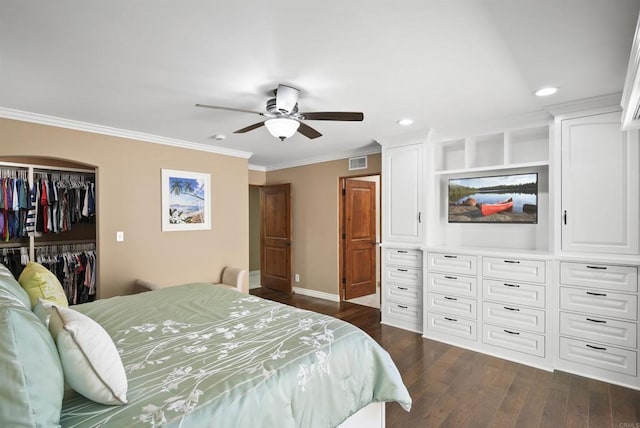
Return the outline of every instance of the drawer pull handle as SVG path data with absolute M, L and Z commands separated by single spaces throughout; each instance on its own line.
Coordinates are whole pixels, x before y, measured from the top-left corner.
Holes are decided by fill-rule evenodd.
M 504 286 L 511 287 L 520 288 L 520 285 L 514 284 L 504 283 Z
M 444 255 L 445 258 L 452 258 L 454 259 L 458 257 L 454 255 L 453 255 Z
M 405 269 L 402 269 L 398 268 L 397 271 L 402 272 L 406 272 L 409 270 Z
M 447 317 L 443 318 L 448 321 L 456 322 L 459 320 L 451 318 Z
M 519 264 L 521 262 L 517 260 L 504 260 L 505 263 L 515 264 Z
M 602 270 L 607 270 L 607 267 L 603 266 L 596 266 L 588 265 L 585 267 L 589 269 Z
M 399 305 L 398 303 L 397 307 L 403 309 L 408 309 L 408 307 L 404 305 Z
M 605 320 L 599 320 L 590 318 L 586 318 L 586 320 L 592 322 L 597 323 L 601 323 L 606 324 L 607 321 Z
M 586 294 L 588 295 L 597 296 L 601 296 L 605 297 L 608 295 L 604 293 L 602 293 L 588 292 L 587 290 Z
M 404 254 L 408 253 L 408 251 L 406 250 L 397 250 L 397 253 Z
M 453 280 L 457 280 L 458 278 L 453 276 L 449 276 L 445 275 L 444 278 L 446 279 Z
M 506 307 L 505 305 L 504 309 L 511 311 L 520 311 L 520 309 L 516 308 Z
M 504 332 L 509 334 L 516 335 L 520 335 L 520 333 L 518 332 L 511 331 L 504 329 Z
M 409 288 L 403 287 L 398 286 L 397 288 L 400 290 L 407 291 L 408 289 Z
M 607 351 L 607 348 L 603 347 L 594 346 L 592 345 L 586 344 L 586 347 L 596 350 Z
M 456 301 L 457 301 L 457 298 L 450 297 L 446 296 L 443 297 L 447 300 Z

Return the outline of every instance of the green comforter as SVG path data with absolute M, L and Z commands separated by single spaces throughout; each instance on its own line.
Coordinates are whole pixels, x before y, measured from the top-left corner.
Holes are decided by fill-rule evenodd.
M 128 378 L 128 404 L 123 406 L 104 406 L 75 395 L 65 398 L 61 420 L 63 426 L 93 426 L 258 427 L 334 427 L 361 408 L 374 401 L 397 401 L 408 411 L 411 399 L 391 358 L 375 341 L 355 327 L 338 319 L 272 302 L 208 284 L 187 284 L 132 296 L 116 297 L 73 307 L 100 323 L 112 337 L 120 353 Z

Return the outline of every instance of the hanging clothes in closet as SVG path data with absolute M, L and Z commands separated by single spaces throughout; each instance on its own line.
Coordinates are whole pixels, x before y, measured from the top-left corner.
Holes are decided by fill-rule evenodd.
M 0 168 L 0 236 L 3 241 L 8 241 L 27 236 L 27 214 L 30 207 L 29 186 L 26 170 L 6 168 Z
M 69 304 L 72 305 L 89 302 L 95 300 L 96 296 L 96 273 L 97 261 L 94 244 L 86 244 L 82 245 L 54 245 L 50 246 L 36 247 L 36 261 L 41 264 L 56 275 L 64 290 Z
M 38 172 L 34 172 L 35 185 L 31 189 L 30 199 L 33 203 L 33 208 L 28 217 L 35 220 L 33 227 L 28 226 L 29 231 L 32 227 L 35 232 L 48 233 L 57 233 L 71 230 L 72 224 L 81 222 L 88 223 L 95 223 L 95 183 L 86 176 L 77 174 L 53 174 Z
M 17 248 L 3 248 L 0 254 L 0 263 L 7 267 L 17 281 L 24 268 L 29 261 L 28 247 L 19 247 Z

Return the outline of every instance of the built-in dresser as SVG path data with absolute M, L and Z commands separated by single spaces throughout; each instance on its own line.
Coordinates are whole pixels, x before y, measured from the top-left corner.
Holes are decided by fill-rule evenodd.
M 545 119 L 473 136 L 440 136 L 433 130 L 425 136 L 382 142 L 383 238 L 382 323 L 422 333 L 425 337 L 549 370 L 559 369 L 640 390 L 640 333 L 638 312 L 640 252 L 640 142 L 637 131 L 622 131 L 617 97 L 605 96 L 547 108 Z M 448 216 L 450 206 L 449 189 L 454 180 L 535 173 L 537 180 L 535 221 L 527 223 L 498 223 L 469 222 Z

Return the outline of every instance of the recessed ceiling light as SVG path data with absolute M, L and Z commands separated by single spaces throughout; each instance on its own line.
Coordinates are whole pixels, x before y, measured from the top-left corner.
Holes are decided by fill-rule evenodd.
M 548 96 L 556 93 L 558 89 L 557 87 L 545 87 L 536 91 L 534 94 L 539 97 Z
M 409 118 L 404 118 L 399 120 L 398 119 L 397 123 L 402 126 L 408 126 L 412 124 L 413 124 L 413 120 Z

